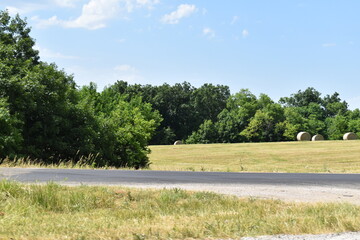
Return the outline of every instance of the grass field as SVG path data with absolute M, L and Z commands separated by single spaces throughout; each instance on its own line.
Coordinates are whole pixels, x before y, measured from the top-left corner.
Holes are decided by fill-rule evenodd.
M 287 203 L 273 200 L 243 199 L 206 192 L 189 192 L 178 189 L 158 190 L 144 190 L 116 187 L 91 187 L 87 186 L 73 187 L 62 186 L 52 183 L 44 185 L 28 185 L 6 181 L 0 181 L 0 239 L 134 239 L 138 240 L 147 239 L 223 239 L 272 234 L 281 234 L 322 233 L 352 231 L 360 231 L 360 206 L 348 204 L 311 204 Z
M 214 144 L 150 146 L 152 152 L 149 156 L 152 163 L 149 167 L 154 170 L 174 170 L 197 171 L 220 171 L 239 172 L 243 171 L 250 172 L 301 172 L 318 173 L 322 172 L 341 173 L 360 173 L 360 140 L 355 141 L 330 141 L 308 142 L 287 142 L 265 143 Z

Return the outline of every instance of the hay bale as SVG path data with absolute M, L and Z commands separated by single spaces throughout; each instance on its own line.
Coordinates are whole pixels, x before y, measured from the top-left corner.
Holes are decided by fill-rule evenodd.
M 324 139 L 324 138 L 321 134 L 317 134 L 313 136 L 311 140 L 314 141 L 323 141 Z
M 354 140 L 358 139 L 358 137 L 355 133 L 351 132 L 349 132 L 343 135 L 343 140 Z
M 311 135 L 307 132 L 299 132 L 297 135 L 297 140 L 300 141 L 310 141 L 311 139 Z
M 182 145 L 184 143 L 180 140 L 178 140 L 174 142 L 174 145 Z

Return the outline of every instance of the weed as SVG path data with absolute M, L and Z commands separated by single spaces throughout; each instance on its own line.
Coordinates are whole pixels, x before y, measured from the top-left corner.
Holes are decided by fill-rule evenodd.
M 133 239 L 136 240 L 145 240 L 146 239 L 146 235 L 144 234 L 133 233 Z

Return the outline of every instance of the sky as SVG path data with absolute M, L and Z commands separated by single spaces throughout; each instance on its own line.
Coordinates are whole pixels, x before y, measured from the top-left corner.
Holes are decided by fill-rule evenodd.
M 360 1 L 356 0 L 208 0 L 0 0 L 0 9 L 7 9 L 12 15 L 19 13 L 22 18 L 26 18 L 42 61 L 55 63 L 69 74 L 73 74 L 75 81 L 79 87 L 95 81 L 99 91 L 121 79 L 131 84 L 149 84 L 156 85 L 181 83 L 185 81 L 196 87 L 209 83 L 229 86 L 232 94 L 245 87 L 256 95 L 263 93 L 268 95 L 275 101 L 312 86 L 324 96 L 338 91 L 341 98 L 349 103 L 349 109 L 360 108 Z

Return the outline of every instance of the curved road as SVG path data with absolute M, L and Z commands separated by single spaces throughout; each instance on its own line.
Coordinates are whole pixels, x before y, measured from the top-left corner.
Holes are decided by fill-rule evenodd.
M 225 194 L 231 194 L 244 197 L 250 196 L 255 197 L 277 199 L 295 201 L 345 201 L 360 204 L 360 174 L 317 174 L 295 173 L 238 173 L 216 172 L 203 172 L 149 171 L 119 170 L 58 169 L 24 168 L 0 168 L 0 179 L 7 179 L 30 183 L 31 182 L 36 182 L 40 183 L 52 181 L 67 185 L 77 185 L 81 184 L 92 185 L 117 185 L 137 187 L 158 188 L 180 188 L 192 190 L 197 190 L 212 191 Z

